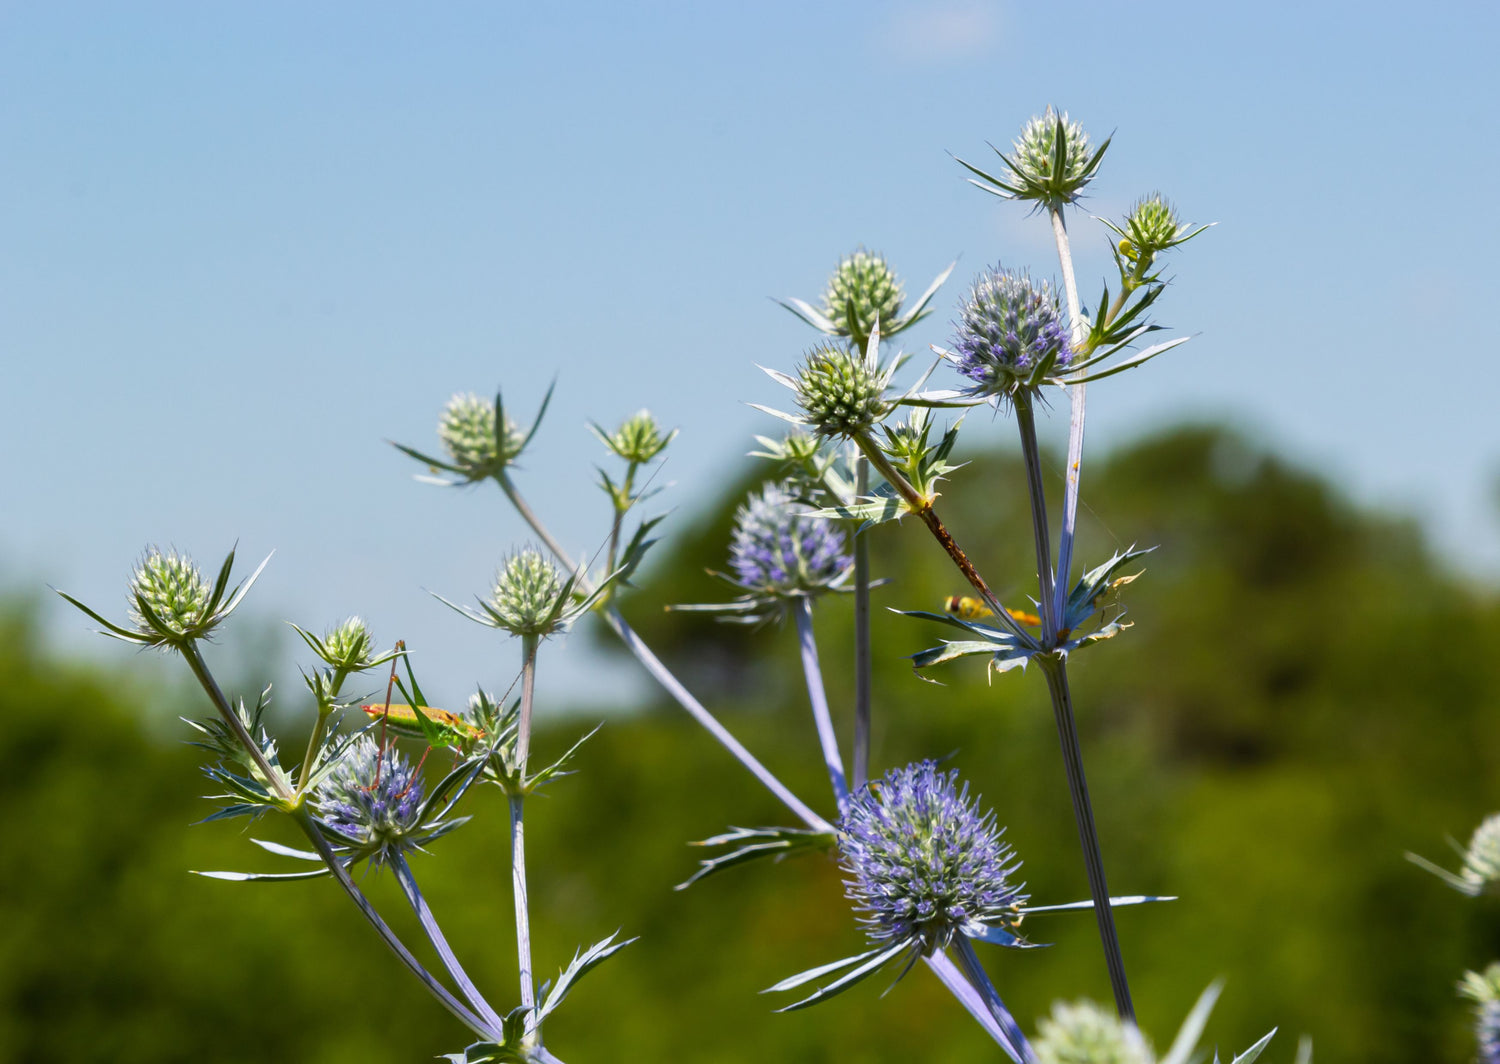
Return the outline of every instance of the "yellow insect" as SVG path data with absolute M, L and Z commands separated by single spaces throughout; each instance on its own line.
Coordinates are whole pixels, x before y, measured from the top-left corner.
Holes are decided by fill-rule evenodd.
M 944 611 L 962 620 L 976 621 L 993 615 L 993 611 L 984 605 L 979 599 L 968 596 L 949 596 L 944 602 Z M 1036 626 L 1040 625 L 1040 618 L 1034 614 L 1021 610 L 1007 609 L 1007 613 L 1015 620 L 1023 625 Z

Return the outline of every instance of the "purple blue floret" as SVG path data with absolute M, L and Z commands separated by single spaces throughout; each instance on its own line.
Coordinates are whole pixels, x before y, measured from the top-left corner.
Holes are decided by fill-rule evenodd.
M 1009 273 L 997 267 L 980 275 L 963 301 L 954 350 L 958 371 L 975 383 L 971 390 L 978 394 L 1007 393 L 1032 381 L 1039 367 L 1043 373 L 1067 367 L 1073 356 L 1069 329 L 1058 301 L 1047 281 L 1033 282 L 1028 275 Z
M 423 786 L 407 759 L 394 749 L 388 749 L 381 755 L 379 745 L 367 735 L 355 741 L 315 791 L 314 804 L 320 820 L 328 829 L 355 847 L 400 848 L 419 825 L 424 795 Z
M 826 588 L 848 571 L 853 559 L 847 552 L 844 535 L 833 522 L 808 515 L 807 508 L 795 502 L 783 487 L 772 483 L 759 495 L 752 494 L 736 515 L 736 525 L 731 542 L 730 564 L 737 582 L 747 590 L 783 595 L 804 593 Z

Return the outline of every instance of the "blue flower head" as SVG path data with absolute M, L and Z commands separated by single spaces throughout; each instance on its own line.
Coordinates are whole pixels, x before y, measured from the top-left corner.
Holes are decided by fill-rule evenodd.
M 828 589 L 845 575 L 852 564 L 852 557 L 846 553 L 845 537 L 832 521 L 810 516 L 807 508 L 794 500 L 783 484 L 768 484 L 760 494 L 754 494 L 738 509 L 730 550 L 730 563 L 736 582 L 749 593 L 782 597 L 805 595 Z
M 952 359 L 961 373 L 972 381 L 971 394 L 1011 396 L 1021 389 L 1039 387 L 1054 371 L 1067 367 L 1072 357 L 1069 328 L 1057 298 L 1046 281 L 1033 282 L 1028 275 L 1009 273 L 998 267 L 980 274 L 962 304 Z
M 1459 993 L 1474 1003 L 1474 1029 L 1479 1051 L 1479 1064 L 1500 1064 L 1500 963 L 1492 964 L 1483 972 L 1467 972 L 1459 984 Z
M 314 791 L 313 803 L 322 824 L 341 842 L 379 858 L 416 844 L 423 811 L 424 786 L 406 759 L 393 748 L 381 752 L 380 746 L 367 735 L 356 739 Z
M 1020 865 L 991 812 L 981 813 L 969 796 L 968 784 L 957 785 L 957 772 L 939 772 L 934 761 L 924 761 L 891 771 L 849 798 L 838 825 L 847 895 L 864 915 L 860 919 L 872 943 L 916 942 L 924 955 L 946 946 L 957 933 L 976 935 L 989 923 L 1014 923 L 1015 913 L 1027 898 L 1009 878 Z

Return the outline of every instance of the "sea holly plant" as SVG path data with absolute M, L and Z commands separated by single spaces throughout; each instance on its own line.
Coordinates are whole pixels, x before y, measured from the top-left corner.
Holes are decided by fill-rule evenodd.
M 270 872 L 209 871 L 200 875 L 229 882 L 277 882 L 329 877 L 336 881 L 392 952 L 478 1041 L 449 1060 L 551 1063 L 559 1059 L 542 1045 L 541 1028 L 580 977 L 629 943 L 614 934 L 577 953 L 554 982 L 535 988 L 532 972 L 521 810 L 522 798 L 561 774 L 576 747 L 537 773 L 527 769 L 537 644 L 589 609 L 609 580 L 584 595 L 535 552 L 519 552 L 503 568 L 490 597 L 470 616 L 523 638 L 522 697 L 506 708 L 482 692 L 461 715 L 427 705 L 403 643 L 382 651 L 365 623 L 355 616 L 319 635 L 293 625 L 320 663 L 302 674 L 314 701 L 315 719 L 307 751 L 300 766 L 283 766 L 277 741 L 264 724 L 269 688 L 251 708 L 227 698 L 210 671 L 200 648 L 242 600 L 263 567 L 235 589 L 230 586 L 234 557 L 231 551 L 211 585 L 187 555 L 155 549 L 147 551 L 129 581 L 129 623 L 114 623 L 67 594 L 62 596 L 96 620 L 108 636 L 181 655 L 199 680 L 217 715 L 191 724 L 210 760 L 203 770 L 220 791 L 212 796 L 221 805 L 206 821 L 284 814 L 303 832 L 310 850 L 252 837 L 261 851 L 300 864 L 298 870 Z M 470 979 L 421 890 L 410 860 L 470 819 L 454 810 L 474 781 L 497 783 L 510 796 L 518 958 L 523 1001 L 502 1015 Z M 414 955 L 351 877 L 359 865 L 390 870 L 449 979 L 447 984 Z M 391 667 L 384 702 L 363 704 L 358 726 L 342 728 L 347 711 L 360 703 L 342 692 L 348 679 L 386 665 Z M 431 784 L 422 772 L 434 747 L 452 751 L 454 763 Z M 424 739 L 428 747 L 415 763 L 395 743 L 397 736 Z M 397 689 L 409 703 L 392 703 Z

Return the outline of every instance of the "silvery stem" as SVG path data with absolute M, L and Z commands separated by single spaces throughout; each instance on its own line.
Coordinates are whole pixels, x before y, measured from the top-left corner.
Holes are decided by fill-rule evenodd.
M 1064 499 L 1053 608 L 1054 617 L 1061 618 L 1065 607 L 1074 548 L 1086 409 L 1086 384 L 1078 383 L 1068 387 L 1070 402 L 1070 423 Z M 1062 271 L 1071 324 L 1072 345 L 1076 351 L 1087 335 L 1087 326 L 1080 309 L 1069 241 L 1060 207 L 1053 207 L 1049 212 Z
M 854 540 L 855 713 L 854 718 L 853 785 L 855 790 L 862 788 L 868 780 L 871 741 L 872 689 L 870 570 L 869 539 L 856 529 Z M 856 460 L 856 498 L 862 498 L 868 491 L 869 461 L 861 454 Z
M 715 718 L 685 688 L 629 626 L 615 606 L 609 603 L 602 611 L 605 620 L 631 653 L 666 692 L 779 799 L 808 826 L 821 831 L 832 830 L 832 826 L 798 798 L 757 759 Z M 509 480 L 503 476 L 498 478 L 501 488 L 517 511 L 563 566 L 573 572 L 573 563 Z M 591 586 L 586 576 L 580 575 L 579 588 L 587 593 Z
M 250 734 L 209 671 L 196 643 L 189 640 L 180 650 L 190 668 L 213 703 L 216 709 L 240 742 L 264 777 L 267 787 L 274 791 L 276 797 L 286 802 L 292 802 L 295 796 L 283 774 L 269 763 L 259 745 Z
M 832 826 L 798 798 L 757 759 L 715 718 L 686 689 L 628 625 L 615 607 L 609 604 L 603 611 L 604 618 L 627 648 L 650 674 L 680 705 L 769 790 L 809 827 L 821 831 L 832 831 Z
M 1134 1022 L 1134 1011 L 1114 922 L 1101 851 L 1089 796 L 1067 676 L 1065 663 L 1054 657 L 1042 657 L 1037 660 L 1046 678 L 1053 704 L 1059 738 L 1096 919 L 1118 1012 L 1121 1018 Z
M 512 843 L 512 871 L 521 1005 L 534 1013 L 535 996 L 531 950 L 523 816 L 524 797 L 522 793 L 511 793 L 509 802 Z M 536 655 L 538 642 L 536 636 L 527 636 L 522 639 L 523 657 L 522 688 L 516 750 L 517 775 L 524 787 L 528 757 L 535 684 Z
M 517 946 L 521 1005 L 533 1011 L 536 1003 L 533 978 L 525 856 L 523 810 L 524 797 L 513 794 L 510 799 L 510 819 L 512 839 L 512 874 L 517 936 Z
M 802 664 L 812 710 L 823 755 L 835 796 L 837 805 L 841 810 L 849 793 L 840 751 L 832 722 L 822 677 L 812 622 L 812 606 L 809 598 L 803 597 L 796 602 L 795 613 Z
M 974 951 L 972 944 L 966 936 L 961 934 L 956 937 L 954 944 L 958 960 L 957 965 L 981 1000 L 985 1009 L 1004 1036 L 996 1039 L 1017 1064 L 1030 1064 L 1037 1059 L 1019 1026 L 1003 1003 Z
M 412 871 L 404 856 L 398 852 L 389 861 L 401 888 L 439 957 L 464 996 L 480 1015 L 497 1031 L 502 1029 L 503 1021 L 478 990 L 456 957 L 419 887 Z
M 1052 564 L 1047 511 L 1031 396 L 1022 390 L 1014 396 L 1013 404 L 1020 436 L 1029 492 L 1039 584 L 1039 606 L 1044 643 L 1050 644 L 1055 641 L 1060 614 L 1054 613 Z

